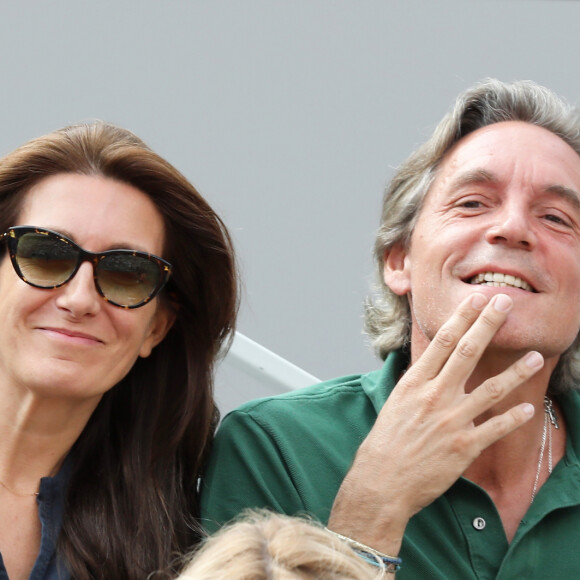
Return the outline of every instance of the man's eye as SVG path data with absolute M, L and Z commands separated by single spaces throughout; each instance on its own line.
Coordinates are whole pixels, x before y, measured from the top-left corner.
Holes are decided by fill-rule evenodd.
M 569 223 L 561 217 L 557 215 L 551 214 L 546 214 L 545 219 L 554 223 L 564 225 L 568 227 Z
M 474 200 L 468 200 L 461 203 L 461 207 L 468 208 L 478 208 L 482 206 L 481 202 Z

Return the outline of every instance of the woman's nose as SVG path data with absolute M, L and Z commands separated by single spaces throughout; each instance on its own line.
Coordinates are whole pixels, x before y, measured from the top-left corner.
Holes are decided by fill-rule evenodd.
M 59 293 L 56 300 L 58 306 L 72 313 L 74 316 L 79 318 L 85 315 L 94 315 L 99 309 L 103 300 L 96 288 L 94 280 L 93 267 L 92 263 L 88 262 L 83 262 L 73 278 L 58 290 Z

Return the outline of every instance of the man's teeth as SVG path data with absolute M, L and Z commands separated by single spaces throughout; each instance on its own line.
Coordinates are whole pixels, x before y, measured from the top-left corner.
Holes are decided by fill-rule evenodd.
M 482 285 L 498 287 L 505 287 L 509 286 L 523 289 L 527 291 L 533 291 L 533 288 L 526 282 L 520 278 L 512 275 L 505 274 L 494 272 L 483 272 L 471 279 L 470 283 L 476 285 Z

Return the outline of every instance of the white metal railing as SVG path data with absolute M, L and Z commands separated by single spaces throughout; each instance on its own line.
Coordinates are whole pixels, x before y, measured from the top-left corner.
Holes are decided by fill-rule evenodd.
M 267 380 L 286 391 L 293 390 L 320 382 L 319 379 L 239 332 L 235 332 L 235 337 L 228 354 L 227 359 L 232 365 L 262 381 Z

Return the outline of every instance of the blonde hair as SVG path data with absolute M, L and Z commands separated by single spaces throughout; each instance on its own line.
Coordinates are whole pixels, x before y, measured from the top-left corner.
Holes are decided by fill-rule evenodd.
M 177 580 L 374 580 L 388 577 L 383 569 L 370 565 L 356 555 L 350 547 L 326 531 L 320 524 L 306 519 L 276 514 L 262 510 L 245 512 L 240 518 L 207 539 L 195 553 Z

